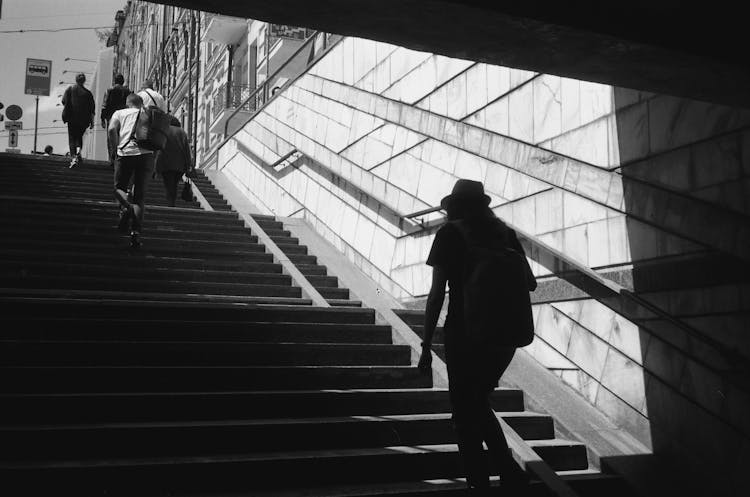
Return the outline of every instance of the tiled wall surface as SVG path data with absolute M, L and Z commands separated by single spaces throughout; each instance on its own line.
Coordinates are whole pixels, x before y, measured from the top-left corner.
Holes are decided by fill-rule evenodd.
M 429 290 L 430 271 L 425 262 L 435 230 L 424 230 L 406 215 L 437 205 L 459 177 L 483 181 L 496 213 L 521 231 L 564 254 L 567 258 L 589 268 L 631 267 L 642 262 L 717 249 L 746 261 L 750 256 L 750 224 L 746 222 L 750 158 L 750 112 L 425 53 L 371 41 L 348 38 L 274 99 L 220 152 L 219 165 L 254 202 L 271 214 L 302 216 L 386 291 L 403 300 L 421 296 Z M 538 338 L 528 350 L 600 409 L 644 439 L 649 432 L 648 422 L 665 423 L 665 412 L 683 403 L 699 410 L 718 438 L 733 433 L 749 434 L 747 393 L 732 386 L 713 389 L 724 377 L 692 356 L 692 344 L 656 335 L 671 333 L 655 324 L 629 322 L 600 303 L 592 300 L 542 303 L 535 308 Z M 269 166 L 295 148 L 304 156 L 293 165 Z M 680 447 L 693 450 L 706 445 L 694 437 Z M 550 275 L 547 269 L 533 263 L 537 276 Z M 661 297 L 653 296 L 655 305 L 670 310 Z M 700 331 L 711 333 L 707 326 L 693 322 Z

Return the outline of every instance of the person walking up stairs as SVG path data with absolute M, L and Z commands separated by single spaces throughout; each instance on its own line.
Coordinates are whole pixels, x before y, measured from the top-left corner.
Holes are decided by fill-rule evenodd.
M 141 97 L 136 94 L 130 94 L 127 98 L 127 108 L 117 111 L 112 115 L 108 131 L 108 140 L 110 147 L 111 160 L 114 164 L 114 196 L 121 205 L 120 220 L 118 226 L 122 231 L 127 230 L 130 223 L 131 248 L 136 249 L 142 245 L 140 239 L 144 214 L 144 198 L 147 181 L 153 170 L 154 164 L 154 155 L 152 151 L 140 147 L 133 137 L 134 131 L 143 103 Z M 128 198 L 128 189 L 132 177 L 133 184 L 132 203 Z

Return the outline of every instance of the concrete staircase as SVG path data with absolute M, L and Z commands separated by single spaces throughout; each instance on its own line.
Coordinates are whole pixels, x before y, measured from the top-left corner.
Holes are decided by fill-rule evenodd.
M 149 190 L 142 250 L 129 251 L 127 238 L 116 231 L 117 207 L 112 201 L 111 171 L 105 164 L 89 163 L 71 171 L 63 161 L 0 154 L 0 312 L 4 318 L 0 334 L 0 441 L 0 495 L 123 495 L 376 496 L 463 495 L 459 461 L 450 419 L 447 392 L 437 388 L 410 363 L 411 349 L 392 343 L 390 327 L 376 323 L 375 312 L 349 299 L 350 295 L 276 219 L 260 216 L 255 219 L 333 306 L 314 308 L 208 182 L 196 182 L 210 204 L 227 207 L 210 213 L 194 203 L 177 208 L 162 207 L 161 185 L 154 180 Z M 531 446 L 582 495 L 627 495 L 620 479 L 591 470 L 585 445 L 557 437 L 551 417 L 524 410 L 523 392 L 501 388 L 492 396 L 495 409 Z M 548 495 L 547 488 L 535 483 L 530 495 Z

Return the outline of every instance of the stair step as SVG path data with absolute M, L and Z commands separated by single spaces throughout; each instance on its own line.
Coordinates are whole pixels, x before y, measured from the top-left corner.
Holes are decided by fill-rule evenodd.
M 223 341 L 307 343 L 324 343 L 391 344 L 391 328 L 385 325 L 342 323 L 251 322 L 239 321 L 196 321 L 182 320 L 182 315 L 167 320 L 125 319 L 120 318 L 100 319 L 82 317 L 68 318 L 50 318 L 42 317 L 27 317 L 5 318 L 0 334 L 3 339 L 30 340 L 86 340 L 187 341 Z
M 0 424 L 9 425 L 105 423 L 110 422 L 191 421 L 206 420 L 315 417 L 356 416 L 373 416 L 451 412 L 448 391 L 444 389 L 377 389 L 373 389 L 225 392 L 169 392 L 161 393 L 147 392 L 125 393 L 30 394 L 0 395 L 4 407 L 0 412 Z M 510 389 L 498 389 L 491 394 L 491 404 L 496 411 L 519 412 L 525 408 L 522 391 Z
M 410 364 L 411 349 L 405 345 L 357 344 L 328 343 L 324 344 L 239 342 L 181 341 L 160 342 L 156 341 L 38 341 L 0 340 L 0 364 L 7 366 L 175 366 L 392 366 L 404 366 Z
M 172 279 L 164 280 L 153 278 L 125 278 L 113 270 L 109 277 L 96 277 L 71 275 L 53 276 L 14 276 L 0 273 L 3 286 L 19 289 L 25 288 L 44 289 L 87 290 L 101 290 L 108 291 L 114 288 L 118 291 L 125 292 L 136 292 L 147 290 L 151 293 L 163 293 L 244 296 L 282 297 L 301 298 L 301 288 L 291 286 L 291 279 L 280 275 L 279 281 L 266 283 L 197 282 Z
M 119 207 L 111 197 L 104 202 L 92 203 L 71 201 L 62 204 L 50 202 L 35 202 L 23 200 L 15 200 L 0 199 L 0 211 L 7 216 L 13 214 L 45 217 L 49 219 L 50 215 L 58 221 L 63 222 L 72 216 L 104 217 L 116 219 Z M 146 218 L 150 220 L 169 221 L 181 221 L 209 223 L 215 225 L 225 225 L 243 227 L 242 221 L 238 218 L 236 213 L 228 213 L 195 209 L 160 207 L 155 207 L 146 211 Z M 60 216 L 61 205 L 64 205 L 65 216 Z
M 3 368 L 4 374 L 16 380 L 0 386 L 0 393 L 23 393 L 128 392 L 254 390 L 342 389 L 357 388 L 414 388 L 431 386 L 431 377 L 421 373 L 415 366 L 260 366 L 174 367 L 170 366 L 160 367 L 139 366 L 127 367 L 24 367 L 11 366 Z
M 348 299 L 350 294 L 349 290 L 345 288 L 329 287 L 316 287 L 316 289 L 324 298 L 334 300 L 344 300 Z
M 271 262 L 274 257 L 270 254 L 256 254 L 252 257 L 256 262 L 245 257 L 241 260 L 210 260 L 167 254 L 163 256 L 154 256 L 141 252 L 111 251 L 103 253 L 99 252 L 83 251 L 69 252 L 26 249 L 6 249 L 0 248 L 0 260 L 12 262 L 27 262 L 54 263 L 62 265 L 72 264 L 77 265 L 89 263 L 93 264 L 123 266 L 153 269 L 171 268 L 177 270 L 199 270 L 228 272 L 234 270 L 240 272 L 281 273 L 281 266 Z
M 40 262 L 31 260 L 21 261 L 5 260 L 0 254 L 0 278 L 33 276 L 37 277 L 66 275 L 79 277 L 83 276 L 92 277 L 104 274 L 109 274 L 121 278 L 170 281 L 211 282 L 244 284 L 264 284 L 291 285 L 291 276 L 281 274 L 281 268 L 277 265 L 268 265 L 268 270 L 264 272 L 228 271 L 204 270 L 198 269 L 190 270 L 176 269 L 168 267 L 152 267 L 137 265 L 125 266 L 116 264 L 106 265 L 92 264 L 70 263 L 63 265 L 50 262 Z
M 144 245 L 137 251 L 146 256 L 155 256 L 166 257 L 170 256 L 181 257 L 227 259 L 235 260 L 240 259 L 244 262 L 256 262 L 260 261 L 271 262 L 274 257 L 270 254 L 265 253 L 265 247 L 257 244 L 242 244 L 241 248 L 231 245 L 223 245 L 219 243 L 203 242 L 188 242 L 181 240 L 150 239 L 145 234 L 142 239 Z M 102 240 L 98 242 L 92 241 L 66 241 L 46 240 L 43 248 L 56 252 L 74 252 L 97 249 L 103 252 L 108 251 L 124 253 L 130 252 L 129 245 L 129 237 L 124 236 L 120 239 L 109 242 Z M 30 245 L 38 245 L 38 240 L 15 238 L 3 241 L 3 248 L 20 250 Z M 297 257 L 315 257 L 313 256 L 293 256 Z
M 142 319 L 172 319 L 177 316 L 184 320 L 211 322 L 216 320 L 223 321 L 322 323 L 375 324 L 375 310 L 361 308 L 313 307 L 286 305 L 263 305 L 252 303 L 225 303 L 220 301 L 210 302 L 161 302 L 153 300 L 155 296 L 146 294 L 144 300 L 136 300 L 130 295 L 125 295 L 119 299 L 106 300 L 81 297 L 77 298 L 33 297 L 0 297 L 0 311 L 4 318 L 40 316 L 46 318 L 78 318 L 131 319 L 135 317 Z
M 77 240 L 84 237 L 92 237 L 97 240 L 120 238 L 121 234 L 113 229 L 112 222 L 106 224 L 70 225 L 61 225 L 57 223 L 50 223 L 46 226 L 37 224 L 26 224 L 22 225 L 18 222 L 11 224 L 0 220 L 0 229 L 6 237 L 22 237 L 26 239 L 38 239 L 42 237 L 52 238 L 58 240 Z M 248 243 L 258 244 L 258 237 L 251 234 L 249 230 L 241 231 L 228 231 L 219 233 L 194 229 L 189 229 L 174 227 L 162 224 L 147 226 L 147 234 L 150 239 L 193 240 L 210 242 L 215 241 L 243 244 Z
M 298 451 L 221 455 L 179 456 L 165 460 L 160 458 L 114 459 L 90 461 L 56 461 L 1 464 L 0 469 L 9 483 L 29 482 L 27 488 L 53 488 L 57 491 L 73 486 L 78 491 L 103 491 L 110 489 L 135 491 L 146 488 L 164 491 L 217 491 L 261 489 L 278 489 L 279 482 L 294 476 L 295 481 L 304 481 L 306 486 L 352 483 L 361 484 L 458 477 L 461 471 L 457 447 L 451 444 L 412 446 L 403 445 L 369 448 Z
M 66 458 L 87 459 L 138 457 L 168 457 L 217 453 L 226 454 L 252 452 L 272 452 L 296 450 L 312 450 L 391 446 L 397 444 L 410 446 L 448 444 L 455 444 L 455 433 L 449 413 L 290 419 L 268 419 L 101 424 L 28 427 L 0 426 L 0 436 L 5 440 L 0 450 L 0 460 L 12 461 Z M 525 439 L 532 440 L 554 436 L 551 417 L 522 411 L 500 415 Z

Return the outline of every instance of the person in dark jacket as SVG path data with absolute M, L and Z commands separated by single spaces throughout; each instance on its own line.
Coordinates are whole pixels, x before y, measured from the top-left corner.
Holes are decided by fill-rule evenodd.
M 114 79 L 115 85 L 108 89 L 105 95 L 100 115 L 102 128 L 107 129 L 112 115 L 118 110 L 125 109 L 127 96 L 132 93 L 130 89 L 124 85 L 124 76 L 118 73 Z M 112 155 L 110 151 L 110 156 Z
M 517 348 L 510 346 L 477 346 L 469 337 L 464 314 L 464 274 L 465 260 L 468 255 L 468 240 L 462 232 L 462 227 L 472 234 L 473 243 L 495 247 L 497 243 L 524 256 L 524 251 L 514 231 L 494 215 L 489 207 L 490 197 L 484 194 L 483 183 L 462 179 L 456 183 L 451 195 L 444 198 L 441 204 L 446 211 L 449 222 L 438 231 L 426 263 L 433 267 L 432 284 L 427 301 L 423 341 L 419 367 L 424 373 L 431 369 L 431 348 L 433 336 L 445 297 L 446 283 L 449 283 L 449 304 L 444 329 L 446 363 L 449 385 L 449 395 L 460 454 L 463 461 L 471 496 L 489 496 L 489 463 L 483 447 L 485 442 L 494 462 L 498 463 L 501 482 L 505 488 L 521 491 L 528 483 L 528 477 L 513 460 L 500 424 L 489 402 L 489 397 L 514 355 Z M 528 291 L 536 289 L 536 282 L 526 262 Z M 502 329 L 504 316 L 502 309 L 498 309 L 497 321 Z
M 70 168 L 74 167 L 81 161 L 81 157 L 80 153 L 83 145 L 83 136 L 87 128 L 93 129 L 95 114 L 95 105 L 94 98 L 91 92 L 84 87 L 86 79 L 85 75 L 81 73 L 76 76 L 76 85 L 72 85 L 66 89 L 62 101 L 63 106 L 62 119 L 64 123 L 67 123 L 71 161 Z
M 108 123 L 113 113 L 118 110 L 126 108 L 126 100 L 131 91 L 128 87 L 124 85 L 124 76 L 121 74 L 117 74 L 114 79 L 114 86 L 108 89 L 105 95 L 100 115 L 102 127 L 106 129 L 108 127 Z
M 176 204 L 177 188 L 180 178 L 184 175 L 190 177 L 194 176 L 194 172 L 189 142 L 186 132 L 182 129 L 180 121 L 176 118 L 172 117 L 165 147 L 156 157 L 156 172 L 162 176 L 168 205 L 173 208 Z

